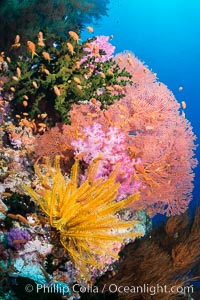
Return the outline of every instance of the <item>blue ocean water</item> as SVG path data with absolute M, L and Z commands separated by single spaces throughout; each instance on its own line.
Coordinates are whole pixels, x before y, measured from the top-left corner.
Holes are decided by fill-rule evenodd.
M 167 85 L 179 102 L 186 101 L 187 107 L 185 111 L 187 119 L 191 122 L 194 132 L 198 138 L 196 143 L 200 145 L 200 46 L 200 0 L 110 0 L 108 7 L 108 17 L 104 17 L 98 24 L 88 24 L 94 27 L 95 31 L 95 35 L 113 35 L 112 44 L 116 46 L 116 53 L 126 50 L 131 51 L 151 69 L 156 73 L 160 81 Z M 190 206 L 193 211 L 200 199 L 200 165 L 195 170 L 195 186 L 193 194 L 193 200 Z M 86 29 L 81 36 L 84 39 L 90 36 Z M 200 147 L 197 147 L 196 156 L 200 162 Z M 183 91 L 179 91 L 179 86 L 183 86 Z

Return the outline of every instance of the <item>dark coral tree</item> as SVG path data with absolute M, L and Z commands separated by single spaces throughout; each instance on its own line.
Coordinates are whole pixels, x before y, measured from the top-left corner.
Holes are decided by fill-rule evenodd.
M 124 67 L 121 71 L 118 64 L 111 57 L 107 59 L 106 52 L 99 47 L 98 62 L 95 55 L 89 56 L 87 51 L 85 50 L 87 45 L 91 45 L 97 38 L 88 39 L 81 44 L 77 43 L 79 37 L 75 32 L 71 32 L 74 38 L 69 35 L 68 40 L 51 35 L 42 39 L 42 45 L 39 37 L 31 41 L 27 41 L 23 44 L 26 49 L 26 57 L 21 50 L 21 45 L 15 54 L 8 59 L 8 72 L 4 73 L 11 79 L 4 85 L 4 93 L 13 93 L 12 99 L 9 99 L 13 114 L 28 113 L 32 119 L 43 113 L 47 113 L 50 125 L 63 121 L 69 124 L 69 112 L 72 104 L 88 101 L 92 99 L 101 103 L 101 109 L 105 109 L 115 101 L 120 99 L 126 95 L 122 91 L 121 86 L 126 86 L 126 84 L 132 84 L 131 76 Z M 114 87 L 121 88 L 116 94 Z M 29 43 L 34 50 L 30 49 L 27 45 Z M 106 55 L 106 61 L 100 59 Z

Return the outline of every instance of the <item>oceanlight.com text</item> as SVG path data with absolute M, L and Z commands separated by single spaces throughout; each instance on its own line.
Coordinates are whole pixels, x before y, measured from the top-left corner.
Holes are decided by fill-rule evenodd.
M 109 284 L 106 288 L 106 284 L 104 285 L 103 290 L 107 290 L 111 293 L 116 293 L 116 292 L 120 293 L 124 293 L 143 294 L 147 293 L 145 294 L 155 295 L 159 293 L 163 293 L 180 294 L 187 294 L 192 293 L 194 292 L 194 288 L 193 285 L 187 286 L 170 286 L 157 284 L 155 285 L 147 284 L 135 286 L 123 286 L 121 285 L 119 286 L 113 283 L 114 284 Z

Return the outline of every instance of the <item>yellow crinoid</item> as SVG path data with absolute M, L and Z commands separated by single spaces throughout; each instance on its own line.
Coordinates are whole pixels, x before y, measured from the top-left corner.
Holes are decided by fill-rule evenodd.
M 120 183 L 115 182 L 117 171 L 119 166 L 113 171 L 107 179 L 102 178 L 95 180 L 95 176 L 99 162 L 94 162 L 90 165 L 87 178 L 82 185 L 79 184 L 79 162 L 77 159 L 72 167 L 70 179 L 66 179 L 61 172 L 58 155 L 55 160 L 54 167 L 51 167 L 49 160 L 46 157 L 46 173 L 40 171 L 39 165 L 35 164 L 35 171 L 41 184 L 41 190 L 33 190 L 30 186 L 25 186 L 25 190 L 34 198 L 49 218 L 50 224 L 60 231 L 60 242 L 70 255 L 75 264 L 80 270 L 83 275 L 87 278 L 88 267 L 93 266 L 100 269 L 103 267 L 101 257 L 106 255 L 114 260 L 118 258 L 118 254 L 114 246 L 114 242 L 122 243 L 125 238 L 133 238 L 137 236 L 141 236 L 141 232 L 135 232 L 133 226 L 137 223 L 134 221 L 125 221 L 120 219 L 116 213 L 140 198 L 138 194 L 132 195 L 125 199 L 119 202 L 115 201 Z

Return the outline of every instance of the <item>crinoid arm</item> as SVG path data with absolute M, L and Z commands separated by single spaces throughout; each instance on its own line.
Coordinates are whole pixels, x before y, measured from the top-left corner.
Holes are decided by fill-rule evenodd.
M 51 167 L 48 158 L 46 161 L 46 174 L 39 171 L 39 166 L 35 165 L 35 170 L 41 185 L 41 191 L 34 190 L 28 186 L 23 187 L 33 197 L 47 215 L 51 225 L 60 231 L 60 242 L 69 254 L 77 267 L 78 267 L 85 278 L 88 277 L 88 271 L 91 266 L 95 268 L 102 268 L 101 256 L 108 256 L 115 261 L 118 257 L 118 254 L 114 248 L 114 243 L 123 243 L 124 239 L 129 238 L 133 239 L 143 234 L 134 230 L 135 221 L 125 221 L 120 219 L 117 214 L 121 210 L 128 207 L 131 204 L 139 200 L 139 194 L 132 195 L 120 202 L 116 202 L 116 198 L 120 184 L 116 182 L 116 176 L 119 166 L 117 165 L 115 170 L 110 175 L 107 179 L 99 179 L 95 180 L 95 174 L 98 169 L 98 163 L 94 162 L 89 168 L 88 178 L 80 186 L 79 181 L 79 161 L 76 160 L 71 171 L 71 175 L 69 179 L 65 178 L 62 173 L 59 166 L 59 158 L 56 156 L 54 167 Z

